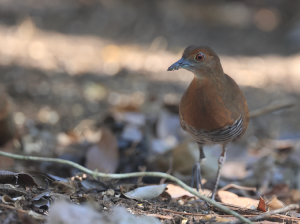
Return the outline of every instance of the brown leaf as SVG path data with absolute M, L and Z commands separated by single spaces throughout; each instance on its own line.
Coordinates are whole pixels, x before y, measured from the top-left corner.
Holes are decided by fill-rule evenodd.
M 173 198 L 179 198 L 185 196 L 191 197 L 195 197 L 196 196 L 192 194 L 179 186 L 172 184 L 168 184 L 167 189 L 165 191 Z M 211 195 L 211 191 L 207 189 L 204 190 L 200 189 L 199 193 L 207 196 Z
M 260 203 L 258 202 L 260 201 L 249 198 L 244 197 L 240 197 L 237 195 L 231 192 L 225 191 L 218 191 L 218 194 L 222 202 L 225 203 L 239 206 L 245 208 L 245 207 L 249 208 L 252 206 L 258 207 L 256 206 Z
M 264 200 L 261 196 L 259 202 L 259 203 L 257 207 L 257 210 L 264 211 L 262 212 L 267 212 L 266 207 L 266 205 Z
M 270 211 L 282 208 L 286 206 L 282 201 L 278 200 L 276 196 L 274 196 L 270 201 L 266 203 L 267 206 Z
M 297 189 L 291 189 L 290 192 L 291 196 L 291 200 L 292 200 L 291 204 L 294 203 L 299 203 L 300 199 L 300 191 Z
M 264 193 L 265 197 L 267 195 L 287 196 L 285 195 L 289 194 L 289 186 L 286 184 L 277 184 L 279 185 L 275 185 L 272 190 L 268 192 L 265 195 Z
M 119 154 L 117 140 L 113 133 L 108 129 L 106 128 L 102 128 L 102 133 L 101 138 L 98 144 L 91 147 L 88 151 L 86 155 L 86 161 L 85 165 L 88 169 L 95 170 L 97 169 L 99 172 L 114 173 L 116 170 L 118 166 L 119 162 Z

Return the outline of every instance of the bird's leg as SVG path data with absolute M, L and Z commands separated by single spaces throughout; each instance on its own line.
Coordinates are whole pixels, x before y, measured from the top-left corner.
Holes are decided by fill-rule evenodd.
M 194 185 L 194 182 L 196 182 L 196 188 L 198 192 L 199 190 L 199 183 L 203 191 L 204 189 L 204 188 L 202 184 L 201 177 L 201 167 L 202 163 L 206 160 L 205 155 L 203 151 L 203 145 L 200 145 L 199 143 L 199 148 L 200 156 L 199 161 L 194 164 L 192 172 L 192 180 L 191 187 L 195 186 Z
M 222 145 L 222 152 L 219 158 L 218 163 L 218 170 L 217 174 L 216 181 L 214 188 L 213 195 L 212 193 L 212 198 L 214 201 L 215 197 L 218 187 L 221 174 L 222 167 L 226 159 L 226 155 L 227 145 Z

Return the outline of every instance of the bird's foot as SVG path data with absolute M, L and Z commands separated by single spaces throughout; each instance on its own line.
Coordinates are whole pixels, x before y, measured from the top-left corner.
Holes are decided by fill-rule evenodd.
M 199 183 L 200 185 L 202 190 L 204 190 L 204 189 L 201 179 L 201 166 L 200 162 L 196 162 L 193 167 L 192 174 L 192 181 L 191 186 L 193 189 L 194 183 L 195 181 L 196 185 L 196 188 L 199 193 Z

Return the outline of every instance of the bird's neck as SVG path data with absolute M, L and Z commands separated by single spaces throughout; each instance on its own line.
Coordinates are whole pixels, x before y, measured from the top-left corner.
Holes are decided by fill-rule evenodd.
M 200 68 L 198 68 L 192 71 L 196 79 L 200 80 L 207 79 L 214 81 L 220 82 L 221 80 L 225 78 L 223 70 L 221 65 L 220 62 L 217 62 L 213 61 L 209 64 L 206 65 L 208 66 L 204 66 Z
M 194 76 L 194 82 L 196 82 L 199 84 L 204 83 L 202 84 L 209 83 L 222 83 L 224 82 L 226 78 L 223 72 L 222 68 L 219 70 L 197 70 L 193 72 Z

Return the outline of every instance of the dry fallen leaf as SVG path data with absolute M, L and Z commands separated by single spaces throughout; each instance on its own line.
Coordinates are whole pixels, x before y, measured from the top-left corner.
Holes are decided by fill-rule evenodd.
M 276 196 L 274 196 L 270 201 L 266 203 L 266 205 L 270 211 L 282 208 L 286 206 L 282 201 L 278 200 Z
M 300 199 L 300 191 L 297 189 L 289 189 L 289 186 L 285 184 L 280 184 L 275 186 L 274 186 L 272 190 L 265 195 L 266 196 L 271 195 L 275 195 L 281 199 L 283 203 L 288 205 L 291 204 L 295 204 L 299 203 Z
M 128 198 L 135 199 L 146 200 L 151 199 L 157 197 L 164 192 L 165 189 L 168 184 L 164 184 L 160 185 L 154 185 L 142 187 L 139 187 L 135 189 L 133 191 L 125 192 L 121 192 Z
M 38 185 L 35 181 L 32 176 L 26 173 L 15 173 L 8 171 L 0 170 L 0 184 L 8 184 L 17 185 L 34 186 L 38 186 Z
M 93 189 L 97 189 L 98 191 L 103 190 L 109 189 L 108 188 L 108 186 L 103 182 L 96 180 L 89 180 L 87 179 L 80 182 L 80 183 L 84 188 L 89 190 Z
M 292 203 L 290 204 L 294 203 L 298 203 L 300 200 L 300 191 L 297 189 L 291 189 L 290 191 Z
M 257 207 L 257 210 L 265 212 L 267 212 L 266 207 L 265 201 L 261 196 L 259 202 L 259 203 Z
M 278 184 L 274 186 L 271 191 L 270 191 L 263 195 L 266 195 L 264 196 L 270 195 L 285 196 L 286 196 L 290 193 L 290 189 L 289 185 L 285 184 Z
M 191 197 L 195 197 L 196 196 L 192 194 L 179 186 L 172 184 L 168 184 L 166 191 L 167 193 L 171 195 L 172 198 L 179 198 L 185 196 Z M 211 195 L 211 191 L 207 189 L 204 189 L 204 192 L 201 188 L 199 192 L 199 193 L 205 195 L 205 196 L 209 196 Z
M 14 197 L 16 198 L 11 198 L 11 197 L 7 195 L 3 195 L 2 198 L 2 202 L 5 204 L 10 205 L 16 207 L 20 207 L 20 202 L 21 200 L 25 200 L 24 196 Z
M 225 203 L 239 206 L 245 208 L 249 208 L 252 206 L 254 206 L 256 209 L 259 203 L 259 200 L 255 200 L 250 198 L 243 197 L 239 197 L 239 196 L 231 192 L 225 191 L 218 191 L 218 194 L 222 202 Z
M 16 187 L 10 184 L 0 184 L 0 195 L 5 195 L 5 194 L 10 196 L 11 197 L 16 197 L 26 195 L 29 193 L 22 187 Z
M 95 170 L 97 169 L 100 172 L 110 173 L 114 173 L 116 170 L 118 166 L 119 162 L 119 154 L 117 140 L 113 133 L 108 129 L 106 128 L 102 128 L 102 133 L 101 138 L 98 144 L 91 147 L 88 151 L 86 155 L 86 161 L 85 165 L 88 169 Z

